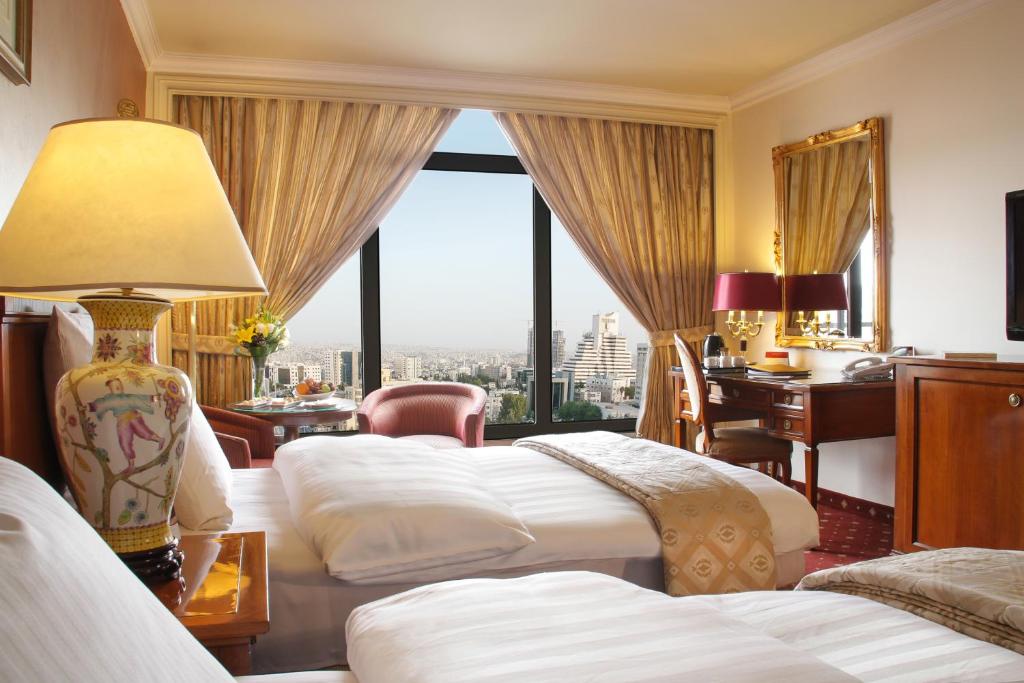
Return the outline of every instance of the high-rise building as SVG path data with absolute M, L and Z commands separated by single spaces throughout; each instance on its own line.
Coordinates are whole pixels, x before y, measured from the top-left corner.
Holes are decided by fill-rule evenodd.
M 403 359 L 400 367 L 403 379 L 410 381 L 416 380 L 420 377 L 421 369 L 421 359 L 417 356 L 408 356 Z
M 362 399 L 362 368 L 360 362 L 360 352 L 356 350 L 330 350 L 323 353 L 321 357 L 322 372 L 323 376 L 322 380 L 341 387 L 352 388 L 357 402 Z
M 618 334 L 618 314 L 613 312 L 606 314 L 595 314 L 592 319 L 592 328 L 578 344 L 574 355 L 563 363 L 563 369 L 574 372 L 576 381 L 585 382 L 597 374 L 612 375 L 625 380 L 635 380 L 636 375 L 634 370 L 631 356 L 628 351 L 626 337 Z
M 551 357 L 552 368 L 556 370 L 561 368 L 565 361 L 565 336 L 563 331 L 555 328 L 552 332 L 552 359 Z
M 552 330 L 551 359 L 552 369 L 560 369 L 565 360 L 565 336 L 563 331 L 559 329 Z M 527 353 L 527 360 L 526 367 L 535 367 L 535 333 L 532 321 L 528 326 Z
M 278 366 L 277 371 L 278 383 L 287 386 L 294 386 L 305 379 L 312 379 L 318 382 L 323 381 L 321 365 L 308 365 L 300 363 L 290 363 L 286 366 Z
M 528 326 L 527 339 L 527 359 L 526 366 L 531 368 L 535 367 L 535 335 L 533 322 L 531 321 Z
M 636 363 L 636 382 L 635 399 L 642 401 L 643 397 L 643 393 L 646 383 L 646 366 L 648 361 L 649 351 L 649 346 L 646 342 L 637 344 Z

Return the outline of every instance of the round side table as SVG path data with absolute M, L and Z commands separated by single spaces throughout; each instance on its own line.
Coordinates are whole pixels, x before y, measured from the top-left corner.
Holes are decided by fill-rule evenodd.
M 284 406 L 245 406 L 236 404 L 228 407 L 232 411 L 266 420 L 277 426 L 284 427 L 284 443 L 289 442 L 299 437 L 299 427 L 342 422 L 350 419 L 357 409 L 355 402 L 348 399 L 336 399 L 327 405 L 317 405 L 311 406 L 297 401 Z

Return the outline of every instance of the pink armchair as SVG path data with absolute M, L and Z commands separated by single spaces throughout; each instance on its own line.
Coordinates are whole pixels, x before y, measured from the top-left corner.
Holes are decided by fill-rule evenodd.
M 357 413 L 360 433 L 377 434 L 419 441 L 439 448 L 476 447 L 482 446 L 487 394 L 482 388 L 467 384 L 443 382 L 425 382 L 406 385 L 384 387 L 373 392 L 365 398 Z

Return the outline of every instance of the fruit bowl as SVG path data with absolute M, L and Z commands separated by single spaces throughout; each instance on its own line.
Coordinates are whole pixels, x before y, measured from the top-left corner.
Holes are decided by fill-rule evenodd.
M 317 381 L 312 379 L 305 379 L 297 385 L 293 391 L 293 395 L 301 402 L 312 402 L 326 399 L 332 396 L 338 387 L 330 383 Z

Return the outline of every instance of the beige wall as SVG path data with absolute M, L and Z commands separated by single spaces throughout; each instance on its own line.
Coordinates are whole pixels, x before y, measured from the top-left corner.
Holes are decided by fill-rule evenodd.
M 6 215 L 50 127 L 55 123 L 76 118 L 116 116 L 116 102 L 126 97 L 134 100 L 140 107 L 144 107 L 146 80 L 145 71 L 119 2 L 115 0 L 37 0 L 34 4 L 31 85 L 15 86 L 0 74 L 0 223 Z
M 946 350 L 1024 353 L 1024 344 L 1005 340 L 1005 278 L 1004 193 L 1024 187 L 1024 99 L 1021 30 L 1024 25 L 1024 1 L 996 0 L 945 27 L 787 93 L 735 113 L 733 123 L 735 232 L 721 241 L 727 248 L 719 252 L 719 269 L 771 270 L 774 204 L 770 150 L 774 146 L 877 115 L 885 118 L 891 243 L 890 324 L 892 344 L 910 344 L 930 352 Z M 894 445 L 892 438 L 822 446 L 821 486 L 885 504 L 893 503 Z M 847 353 L 806 351 L 795 355 L 800 364 L 816 367 L 841 365 L 856 357 Z M 753 345 L 749 357 L 761 357 L 772 339 L 767 333 Z M 802 456 L 794 459 L 794 474 L 802 473 Z

